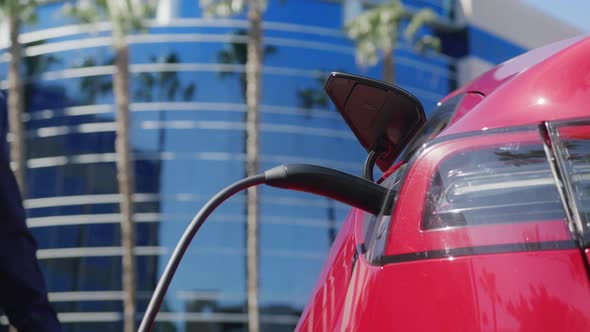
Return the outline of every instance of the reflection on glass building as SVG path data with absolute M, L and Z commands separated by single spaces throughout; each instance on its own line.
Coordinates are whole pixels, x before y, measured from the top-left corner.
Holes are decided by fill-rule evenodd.
M 25 44 L 27 157 L 28 198 L 25 202 L 29 225 L 39 243 L 39 256 L 52 300 L 66 331 L 116 331 L 122 329 L 121 252 L 114 144 L 115 126 L 112 86 L 113 60 L 111 25 L 104 23 L 88 26 L 74 24 L 62 14 L 63 1 L 48 1 L 38 7 L 39 21 L 23 30 L 21 41 Z M 138 311 L 142 312 L 178 238 L 196 211 L 219 189 L 244 176 L 244 124 L 245 18 L 203 19 L 197 0 L 167 0 L 157 19 L 150 22 L 147 33 L 129 36 L 131 55 L 131 135 L 136 183 L 134 199 L 137 225 Z M 338 70 L 380 78 L 381 67 L 357 68 L 354 57 L 354 45 L 341 32 L 345 19 L 362 8 L 361 1 L 296 0 L 283 2 L 272 0 L 264 17 L 265 58 L 262 73 L 261 128 L 261 169 L 292 162 L 321 164 L 355 174 L 360 173 L 364 152 L 321 90 L 327 72 Z M 260 249 L 260 306 L 262 331 L 289 331 L 294 328 L 348 207 L 329 200 L 277 189 L 261 188 Z M 195 239 L 172 283 L 157 322 L 157 331 L 246 331 L 245 197 L 241 193 L 222 205 L 210 218 Z M 458 19 L 456 2 L 441 0 L 408 0 L 409 8 L 430 7 L 441 16 L 437 32 L 443 41 L 443 54 L 418 54 L 402 39 L 394 55 L 397 83 L 417 96 L 428 110 L 458 84 L 458 71 L 509 58 L 528 48 L 508 41 Z M 500 55 L 481 50 L 480 38 L 488 38 L 487 45 L 504 45 Z M 0 77 L 4 80 L 7 70 L 7 57 L 0 55 Z M 479 59 L 463 66 L 459 60 L 475 52 Z

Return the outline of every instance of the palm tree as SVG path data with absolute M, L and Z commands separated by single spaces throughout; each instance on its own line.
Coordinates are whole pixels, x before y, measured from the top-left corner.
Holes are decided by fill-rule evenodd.
M 135 328 L 136 305 L 135 300 L 136 271 L 134 250 L 135 246 L 135 226 L 133 221 L 134 209 L 132 197 L 134 189 L 134 178 L 129 136 L 130 117 L 129 106 L 129 47 L 126 35 L 145 29 L 143 20 L 154 13 L 155 5 L 154 1 L 130 0 L 80 0 L 66 3 L 65 11 L 83 23 L 91 23 L 107 20 L 112 23 L 113 46 L 115 53 L 115 73 L 113 77 L 113 90 L 116 102 L 116 141 L 115 145 L 118 187 L 120 196 L 122 263 L 122 284 L 124 295 L 124 332 L 133 332 Z
M 356 55 L 357 63 L 364 66 L 371 66 L 376 64 L 378 60 L 378 52 L 381 52 L 383 59 L 383 80 L 390 83 L 395 83 L 394 51 L 399 37 L 401 25 L 405 19 L 411 18 L 404 34 L 408 40 L 413 40 L 418 30 L 425 24 L 436 19 L 436 14 L 430 9 L 423 9 L 415 13 L 408 12 L 399 0 L 391 0 L 384 4 L 367 10 L 349 22 L 345 27 L 347 35 L 356 42 Z M 440 41 L 436 38 L 432 36 L 424 36 L 415 44 L 423 49 L 428 46 L 435 48 L 437 44 L 440 45 Z
M 162 71 L 158 73 L 145 72 L 139 73 L 138 78 L 140 85 L 135 92 L 135 99 L 139 101 L 152 102 L 154 95 L 158 97 L 160 101 L 175 101 L 179 95 L 183 101 L 189 101 L 193 99 L 197 87 L 194 82 L 183 85 L 176 71 Z M 160 63 L 167 64 L 177 64 L 181 62 L 177 52 L 171 52 L 159 57 L 154 55 L 150 56 L 150 61 L 156 64 Z
M 248 27 L 246 73 L 246 102 L 247 106 L 246 121 L 246 173 L 248 177 L 259 173 L 259 105 L 261 84 L 260 80 L 263 57 L 262 28 L 262 13 L 266 10 L 267 0 L 200 0 L 200 4 L 205 10 L 208 15 L 227 16 L 241 13 L 247 8 Z M 246 197 L 247 203 L 247 272 L 248 294 L 247 298 L 248 316 L 248 326 L 250 332 L 259 332 L 258 283 L 258 234 L 259 204 L 258 191 L 255 186 L 248 189 Z
M 35 12 L 36 4 L 36 0 L 0 0 L 0 19 L 7 19 L 8 23 L 10 44 L 9 49 L 10 59 L 8 77 L 8 102 L 9 124 L 11 136 L 10 153 L 11 160 L 15 165 L 14 173 L 22 196 L 26 198 L 26 184 L 25 179 L 26 157 L 26 151 L 24 133 L 24 126 L 22 121 L 25 110 L 25 104 L 21 71 L 22 61 L 21 46 L 18 39 L 22 23 L 33 22 L 36 18 Z
M 193 82 L 183 85 L 176 71 L 162 71 L 158 73 L 145 72 L 139 73 L 137 79 L 140 84 L 134 94 L 135 100 L 139 101 L 152 102 L 155 95 L 161 101 L 175 101 L 179 95 L 183 101 L 191 101 L 196 93 L 197 85 Z M 160 154 L 164 151 L 166 141 L 164 123 L 166 120 L 166 112 L 160 109 L 158 119 L 161 125 L 158 134 L 157 152 Z M 180 59 L 177 53 L 171 52 L 160 58 L 152 55 L 149 60 L 154 63 L 176 64 L 180 63 Z M 158 164 L 158 174 L 162 173 L 162 160 Z
M 297 98 L 299 107 L 303 108 L 305 112 L 305 116 L 307 117 L 311 116 L 312 108 L 324 108 L 328 107 L 329 103 L 328 98 L 323 88 L 324 80 L 323 74 L 317 77 L 315 81 L 315 86 L 311 87 L 301 88 L 296 90 L 296 98 Z
M 411 15 L 411 19 L 404 32 L 404 36 L 406 40 L 413 44 L 417 51 L 424 52 L 428 49 L 431 49 L 436 52 L 440 52 L 441 48 L 441 43 L 440 39 L 429 34 L 424 35 L 416 40 L 415 38 L 419 30 L 425 25 L 433 22 L 437 20 L 437 16 L 435 12 L 429 8 L 425 8 Z
M 248 51 L 247 44 L 242 41 L 247 38 L 248 32 L 245 30 L 241 29 L 235 32 L 231 43 L 225 48 L 217 53 L 217 61 L 226 65 L 246 65 L 248 58 L 247 54 Z M 238 75 L 242 96 L 246 101 L 247 89 L 247 85 L 246 72 L 237 73 L 228 71 L 220 71 L 220 77 L 223 78 L 236 74 Z M 270 55 L 277 53 L 277 48 L 271 45 L 265 45 L 263 51 L 263 58 L 265 59 Z
M 23 88 L 23 82 L 21 74 L 22 59 L 21 46 L 18 39 L 22 22 L 28 23 L 36 20 L 35 10 L 36 4 L 35 0 L 0 0 L 0 19 L 8 19 L 9 39 L 10 43 L 9 50 L 10 57 L 8 77 L 8 109 L 9 127 L 11 136 L 10 151 L 10 159 L 15 164 L 14 173 L 17 182 L 21 193 L 21 197 L 26 198 L 26 181 L 25 177 L 26 167 L 26 149 L 24 133 L 23 115 L 25 111 L 25 94 Z M 10 331 L 17 331 L 14 327 L 10 326 Z
M 81 78 L 80 83 L 80 88 L 81 102 L 85 104 L 95 104 L 98 97 L 106 95 L 113 91 L 113 83 L 111 78 L 107 76 L 86 76 Z M 92 56 L 86 56 L 77 67 L 79 68 L 92 67 L 102 65 L 107 66 L 112 66 L 114 63 L 114 58 L 111 58 L 101 64 Z

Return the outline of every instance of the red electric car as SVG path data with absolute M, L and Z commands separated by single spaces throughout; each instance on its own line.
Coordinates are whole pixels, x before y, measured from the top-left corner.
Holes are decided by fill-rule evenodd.
M 150 331 L 166 290 L 187 247 L 207 216 L 228 197 L 251 186 L 263 184 L 286 189 L 305 191 L 333 198 L 355 207 L 343 225 L 296 330 L 305 331 L 590 331 L 590 38 L 580 37 L 553 44 L 530 52 L 500 65 L 443 99 L 427 120 L 422 107 L 415 97 L 400 88 L 367 78 L 341 73 L 332 73 L 325 84 L 326 92 L 368 153 L 362 178 L 316 165 L 282 165 L 230 185 L 213 197 L 195 217 L 181 238 L 150 301 L 140 328 L 141 332 Z M 384 173 L 377 185 L 373 180 L 373 167 L 376 163 Z
M 590 331 L 589 249 L 590 245 L 590 38 L 580 37 L 556 43 L 527 53 L 498 66 L 442 100 L 426 122 L 420 103 L 405 91 L 379 82 L 339 73 L 332 74 L 325 85 L 327 92 L 362 144 L 370 153 L 364 176 L 371 179 L 372 164 L 376 163 L 384 173 L 379 183 L 389 191 L 377 215 L 353 208 L 342 228 L 297 327 L 301 331 Z

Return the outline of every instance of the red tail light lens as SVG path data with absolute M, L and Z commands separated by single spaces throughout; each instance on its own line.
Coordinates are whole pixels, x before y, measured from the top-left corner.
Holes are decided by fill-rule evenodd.
M 568 198 L 568 202 L 571 213 L 572 227 L 585 247 L 590 246 L 590 121 L 585 120 L 581 121 L 569 121 L 550 123 L 548 127 L 553 148 L 558 164 L 558 170 L 565 186 L 565 193 Z
M 450 227 L 482 225 L 563 219 L 565 217 L 561 200 L 542 144 L 510 142 L 480 149 L 471 149 L 450 155 L 441 162 L 434 174 L 427 198 L 422 228 L 426 230 Z
M 553 148 L 542 127 L 531 127 L 507 128 L 442 137 L 430 142 L 419 151 L 409 164 L 391 220 L 392 224 L 385 253 L 393 259 L 407 259 L 411 257 L 441 257 L 482 253 L 533 250 L 540 248 L 556 249 L 571 248 L 575 244 L 568 228 L 569 216 L 566 198 L 560 186 L 553 157 Z

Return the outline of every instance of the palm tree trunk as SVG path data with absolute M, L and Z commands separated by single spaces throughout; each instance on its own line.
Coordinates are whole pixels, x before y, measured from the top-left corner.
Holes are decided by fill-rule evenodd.
M 259 171 L 259 111 L 260 85 L 260 76 L 262 60 L 262 44 L 261 11 L 256 1 L 249 1 L 249 8 L 248 17 L 249 21 L 248 50 L 246 68 L 247 87 L 246 96 L 247 107 L 246 124 L 246 166 L 247 176 L 257 175 Z M 260 327 L 259 320 L 258 291 L 259 252 L 258 235 L 259 203 L 257 187 L 250 187 L 247 192 L 247 260 L 248 324 L 249 332 L 258 332 Z
M 389 50 L 387 50 L 383 52 L 383 71 L 382 76 L 384 81 L 388 83 L 393 84 L 395 83 L 395 68 L 393 59 L 394 59 L 393 49 Z
M 11 58 L 9 63 L 8 82 L 8 113 L 9 128 L 11 136 L 10 151 L 10 160 L 15 163 L 14 174 L 20 190 L 22 198 L 26 198 L 25 169 L 25 151 L 24 126 L 22 121 L 24 110 L 24 95 L 22 79 L 20 75 L 21 57 L 21 47 L 18 38 L 20 30 L 20 21 L 17 15 L 9 15 L 10 46 L 9 50 Z M 17 332 L 15 326 L 9 326 L 8 332 Z
M 136 270 L 135 263 L 135 226 L 133 220 L 134 209 L 132 200 L 134 184 L 134 177 L 131 156 L 129 136 L 130 119 L 129 106 L 129 48 L 124 35 L 121 31 L 114 31 L 116 57 L 115 61 L 116 71 L 113 84 L 117 110 L 116 115 L 117 119 L 116 130 L 116 143 L 115 150 L 117 157 L 117 175 L 120 198 L 122 257 L 122 286 L 124 294 L 124 332 L 135 332 L 135 325 L 136 306 L 135 299 Z
M 9 66 L 8 81 L 8 102 L 9 124 L 11 136 L 10 153 L 11 160 L 16 165 L 14 172 L 22 197 L 26 198 L 25 173 L 25 164 L 26 166 L 25 151 L 24 126 L 22 121 L 24 109 L 24 103 L 23 82 L 20 74 L 21 58 L 21 48 L 18 39 L 20 28 L 20 21 L 16 15 L 9 16 L 10 42 L 10 52 L 11 58 Z

